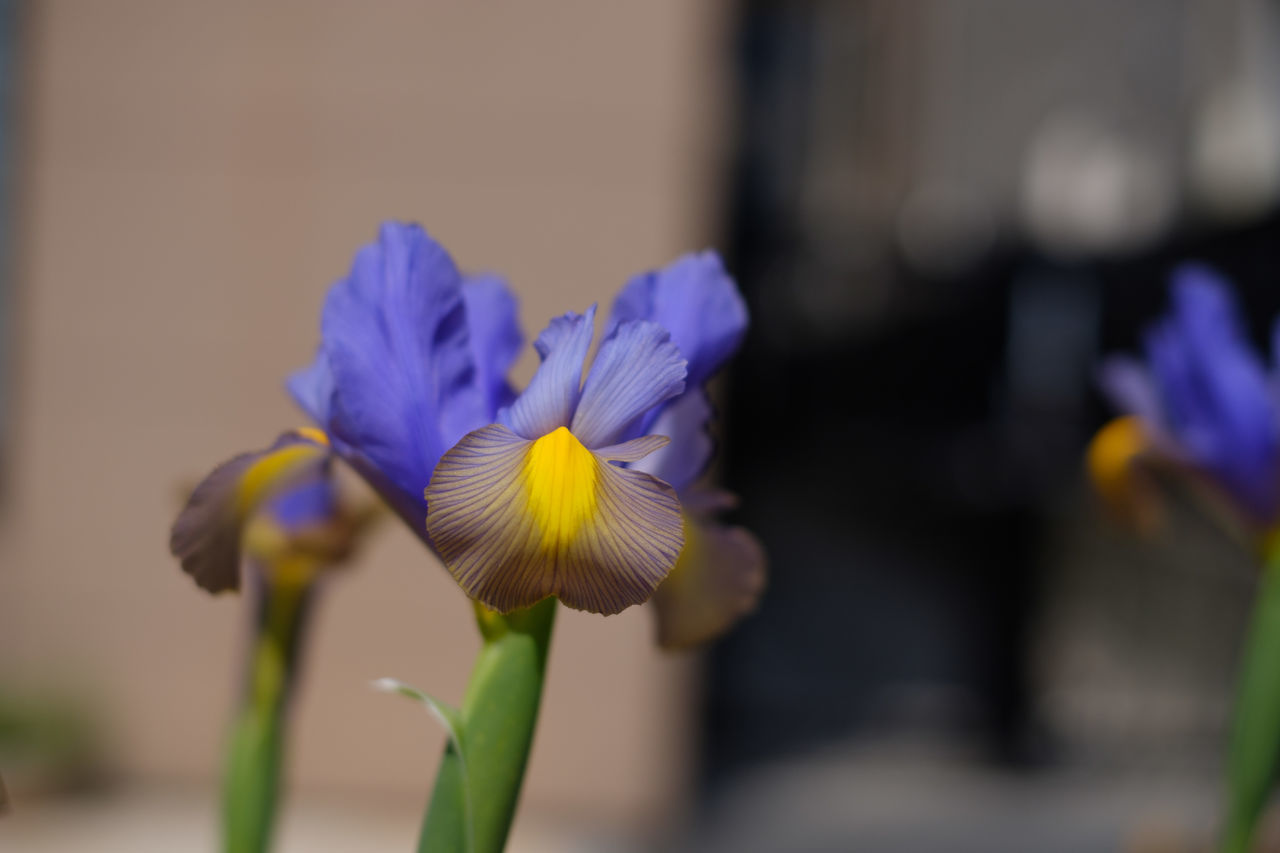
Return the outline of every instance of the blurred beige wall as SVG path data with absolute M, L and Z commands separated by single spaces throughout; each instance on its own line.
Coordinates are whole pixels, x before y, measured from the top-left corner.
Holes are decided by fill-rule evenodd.
M 113 759 L 129 775 L 162 781 L 212 779 L 237 672 L 242 602 L 205 597 L 180 571 L 164 550 L 179 483 L 301 421 L 280 387 L 283 376 L 312 356 L 322 294 L 385 217 L 421 220 L 467 268 L 499 270 L 515 284 L 530 337 L 551 314 L 606 301 L 630 274 L 707 243 L 724 102 L 718 67 L 725 13 L 722 2 L 332 2 L 220 3 L 64 0 L 29 4 L 21 145 L 14 420 L 0 530 L 0 676 L 14 684 L 70 682 L 94 694 L 116 737 Z M 425 792 L 443 739 L 419 708 L 367 689 L 370 678 L 391 674 L 457 700 L 475 647 L 467 603 L 437 564 L 402 529 L 389 526 L 357 569 L 332 583 L 320 611 L 294 746 L 294 774 L 301 787 L 419 799 Z M 685 781 L 693 660 L 663 658 L 651 649 L 649 613 L 632 611 L 610 619 L 566 613 L 556 637 L 544 717 L 527 792 L 534 809 L 638 821 L 670 807 Z

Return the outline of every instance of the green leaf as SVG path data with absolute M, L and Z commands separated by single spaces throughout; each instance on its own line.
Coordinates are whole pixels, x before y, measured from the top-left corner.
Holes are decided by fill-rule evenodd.
M 371 682 L 374 689 L 384 692 L 398 694 L 424 705 L 445 729 L 451 741 L 461 752 L 462 734 L 462 718 L 460 712 L 452 706 L 411 685 L 393 678 L 384 677 Z
M 471 853 L 475 850 L 474 820 L 464 747 L 464 725 L 461 711 L 419 689 L 393 678 L 380 678 L 371 683 L 375 689 L 404 696 L 425 706 L 429 713 L 446 729 L 449 743 L 438 771 L 436 797 L 443 797 L 439 830 L 443 843 L 453 850 Z M 450 816 L 446 827 L 445 815 Z
M 1227 763 L 1228 802 L 1222 849 L 1226 853 L 1244 853 L 1250 849 L 1255 829 L 1269 797 L 1280 763 L 1280 552 L 1276 553 L 1262 573 L 1237 681 L 1237 696 Z

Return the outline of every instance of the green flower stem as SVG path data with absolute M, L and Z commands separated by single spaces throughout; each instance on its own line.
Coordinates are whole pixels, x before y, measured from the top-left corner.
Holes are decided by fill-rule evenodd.
M 1280 763 L 1280 548 L 1272 548 L 1258 586 L 1252 619 L 1242 657 L 1227 765 L 1228 805 L 1221 849 L 1224 853 L 1245 853 L 1250 850 L 1255 828 L 1266 804 Z
M 476 660 L 459 715 L 459 743 L 450 742 L 441 763 L 419 843 L 419 853 L 499 853 L 503 850 L 515 812 L 537 720 L 557 602 L 551 597 L 529 609 L 504 616 L 476 608 L 484 644 Z
M 288 700 L 309 589 L 305 586 L 278 586 L 265 589 L 256 639 L 252 649 L 244 702 L 232 729 L 224 779 L 223 802 L 224 850 L 228 853 L 264 853 L 270 848 L 279 792 Z

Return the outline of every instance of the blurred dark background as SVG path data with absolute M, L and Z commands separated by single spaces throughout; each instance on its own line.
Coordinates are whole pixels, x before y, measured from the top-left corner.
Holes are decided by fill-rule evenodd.
M 1083 481 L 1082 450 L 1111 412 L 1096 390 L 1095 370 L 1104 353 L 1139 348 L 1142 328 L 1164 308 L 1169 271 L 1185 260 L 1207 261 L 1235 283 L 1262 352 L 1270 352 L 1270 322 L 1280 309 L 1280 78 L 1276 78 L 1277 6 L 1269 3 L 1032 3 L 973 0 L 951 3 L 739 3 L 732 54 L 740 106 L 724 212 L 727 256 L 750 300 L 757 329 L 727 386 L 727 479 L 744 497 L 741 519 L 766 540 L 775 566 L 763 608 L 713 652 L 704 711 L 704 790 L 712 801 L 739 788 L 743 773 L 849 753 L 855 769 L 882 751 L 900 766 L 920 763 L 923 789 L 957 753 L 1011 786 L 1085 770 L 1094 791 L 1139 772 L 1160 780 L 1214 778 L 1229 677 L 1251 583 L 1247 555 L 1210 521 L 1183 516 L 1145 547 L 1103 518 Z M 1116 849 L 1127 829 L 1103 808 L 1076 833 L 1011 835 L 999 828 L 1035 822 L 1035 806 L 986 813 L 995 826 L 968 838 L 943 804 L 922 795 L 919 811 L 868 849 L 1016 849 Z M 877 836 L 805 836 L 816 851 Z M 1044 827 L 1061 826 L 1060 814 L 1044 810 Z M 934 815 L 940 828 L 912 833 Z M 875 791 L 874 769 L 860 789 Z

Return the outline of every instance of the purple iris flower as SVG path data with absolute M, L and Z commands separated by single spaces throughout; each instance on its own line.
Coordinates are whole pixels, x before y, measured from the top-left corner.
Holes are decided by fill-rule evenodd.
M 324 307 L 321 348 L 313 365 L 290 378 L 289 387 L 297 401 L 330 436 L 335 452 L 349 461 L 437 553 L 468 595 L 495 609 L 508 612 L 555 594 L 568 606 L 608 614 L 648 599 L 669 574 L 684 546 L 687 526 L 676 491 L 693 495 L 692 483 L 705 467 L 713 449 L 705 428 L 711 412 L 702 387 L 736 349 L 745 330 L 747 312 L 714 253 L 686 257 L 660 272 L 642 275 L 624 287 L 589 371 L 583 369 L 593 336 L 595 309 L 554 319 L 534 344 L 542 362 L 526 391 L 516 396 L 505 377 L 521 346 L 514 299 L 496 277 L 464 278 L 446 252 L 417 225 L 386 224 L 375 243 L 360 251 L 348 277 L 333 285 Z
M 1275 380 L 1251 342 L 1229 287 L 1221 277 L 1202 265 L 1186 265 L 1175 271 L 1171 291 L 1171 311 L 1148 329 L 1144 338 L 1146 362 L 1116 356 L 1103 367 L 1102 385 L 1117 407 L 1139 419 L 1151 435 L 1151 452 L 1208 474 L 1255 522 L 1272 523 L 1280 512 L 1280 401 Z

